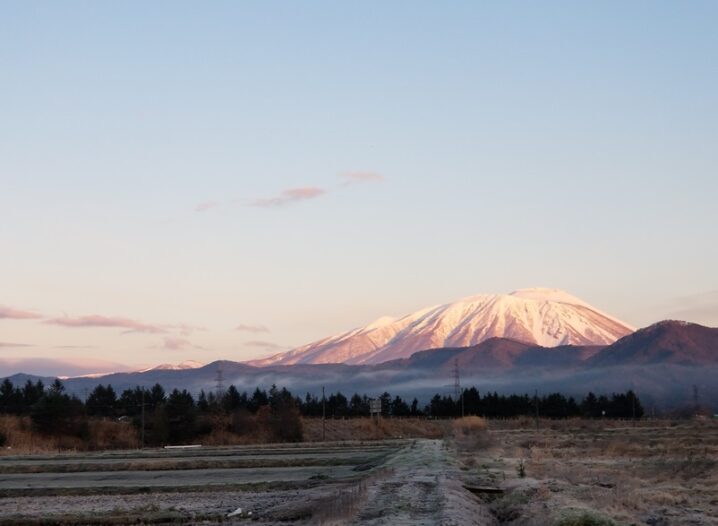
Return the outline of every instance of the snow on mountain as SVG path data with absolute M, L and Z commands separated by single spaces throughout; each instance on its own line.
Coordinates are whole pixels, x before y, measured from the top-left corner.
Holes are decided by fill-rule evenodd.
M 420 350 L 449 347 L 465 347 L 474 345 L 493 337 L 502 337 L 547 347 L 563 345 L 601 345 L 610 344 L 633 331 L 630 326 L 594 308 L 585 302 L 561 290 L 542 288 L 520 289 L 509 294 L 483 294 L 464 298 L 455 302 L 426 308 L 398 319 L 383 317 L 364 327 L 317 341 L 291 351 L 248 363 L 256 366 L 322 363 L 375 364 L 406 357 Z
M 199 368 L 205 365 L 201 363 L 193 360 L 187 360 L 178 364 L 172 364 L 168 363 L 157 365 L 157 366 L 141 370 L 140 372 L 144 372 L 156 370 L 179 370 L 194 369 Z

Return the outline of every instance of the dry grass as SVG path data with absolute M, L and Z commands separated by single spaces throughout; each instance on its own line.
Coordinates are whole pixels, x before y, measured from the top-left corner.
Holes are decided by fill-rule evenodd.
M 477 416 L 470 416 L 454 420 L 451 425 L 452 435 L 453 440 L 457 448 L 463 450 L 473 450 L 487 446 L 489 442 L 488 425 L 486 420 Z
M 644 422 L 568 420 L 551 425 L 542 421 L 537 431 L 533 421 L 499 422 L 491 421 L 488 433 L 494 439 L 488 448 L 477 447 L 473 452 L 459 451 L 465 473 L 477 483 L 506 485 L 508 492 L 495 506 L 506 524 L 533 524 L 537 525 L 578 524 L 586 517 L 611 519 L 620 524 L 667 524 L 674 525 L 715 524 L 714 519 L 718 514 L 718 422 L 684 422 L 650 421 Z M 577 510 L 575 516 L 565 517 L 560 512 L 567 509 Z M 525 465 L 525 479 L 519 478 L 517 467 Z
M 1 454 L 5 455 L 12 454 L 37 453 L 73 450 L 79 451 L 90 450 L 119 449 L 131 449 L 139 447 L 139 439 L 136 429 L 128 423 L 119 422 L 108 420 L 89 420 L 89 439 L 86 441 L 77 437 L 61 436 L 46 436 L 33 431 L 29 417 L 21 417 L 9 415 L 0 415 L 0 432 L 8 438 Z
M 5 447 L 0 450 L 0 455 L 70 451 L 122 449 L 135 449 L 141 446 L 139 433 L 130 423 L 118 422 L 111 420 L 89 420 L 89 439 L 85 441 L 76 437 L 44 436 L 33 431 L 28 417 L 0 415 L 0 432 L 8 438 Z M 417 418 L 381 418 L 377 420 L 368 418 L 328 419 L 326 423 L 326 441 L 363 440 L 375 440 L 391 438 L 441 438 L 451 433 L 451 420 L 429 420 Z M 212 431 L 197 438 L 195 442 L 210 446 L 246 445 L 270 443 L 278 441 L 265 422 L 261 422 L 261 415 L 246 415 L 242 421 L 242 429 L 232 429 L 232 418 L 228 416 L 217 416 L 212 423 Z M 322 418 L 302 418 L 304 441 L 322 441 Z
M 35 453 L 48 452 L 64 450 L 72 450 L 85 449 L 83 441 L 75 437 L 67 437 L 45 436 L 37 433 L 32 430 L 29 417 L 20 417 L 8 415 L 0 415 L 0 430 L 7 438 L 2 454 Z
M 352 419 L 327 419 L 325 437 L 327 441 L 364 440 L 372 440 L 398 438 L 443 438 L 449 430 L 451 421 L 431 420 L 416 418 L 382 418 L 378 419 L 364 418 L 356 418 Z M 322 441 L 322 418 L 304 418 L 303 421 L 305 441 Z
M 9 454 L 54 451 L 59 450 L 59 442 L 57 438 L 41 436 L 31 430 L 30 419 L 7 415 L 0 415 L 0 432 L 7 437 L 7 441 L 3 450 L 3 454 Z
M 472 436 L 486 431 L 488 427 L 487 421 L 483 418 L 476 416 L 468 416 L 452 421 L 452 430 L 455 436 Z
M 140 447 L 140 438 L 136 429 L 129 423 L 118 422 L 109 420 L 91 420 L 89 423 L 89 438 L 88 448 L 92 450 L 123 449 L 134 449 Z

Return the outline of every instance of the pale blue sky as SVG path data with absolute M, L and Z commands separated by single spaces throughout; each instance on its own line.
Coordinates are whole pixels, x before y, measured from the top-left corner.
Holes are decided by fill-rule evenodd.
M 365 323 L 383 314 L 397 315 L 472 294 L 538 286 L 559 287 L 638 327 L 680 313 L 704 323 L 718 325 L 718 206 L 718 3 L 714 2 L 192 2 L 4 2 L 0 10 L 0 306 L 39 313 L 40 319 L 0 319 L 0 342 L 33 345 L 0 349 L 5 356 L 57 356 L 56 346 L 75 346 L 73 358 L 93 357 L 131 364 L 218 358 L 244 359 L 274 350 L 256 341 L 290 347 Z M 124 334 L 109 327 L 64 327 L 42 321 L 67 315 L 119 317 L 149 324 L 192 324 L 207 330 Z M 321 188 L 325 194 L 272 207 L 247 206 L 293 188 Z M 266 326 L 270 332 L 234 331 L 239 324 Z M 375 174 L 384 180 L 363 177 L 348 185 L 346 174 Z M 202 202 L 214 204 L 202 213 L 195 210 Z

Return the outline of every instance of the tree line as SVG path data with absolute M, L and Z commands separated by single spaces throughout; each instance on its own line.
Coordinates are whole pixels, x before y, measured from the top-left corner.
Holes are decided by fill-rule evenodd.
M 151 445 L 188 442 L 219 427 L 240 434 L 262 425 L 273 440 L 297 441 L 302 439 L 301 417 L 349 418 L 369 416 L 370 397 L 355 393 L 350 398 L 339 392 L 320 397 L 309 393 L 303 397 L 295 396 L 288 389 L 272 386 L 268 391 L 257 388 L 251 393 L 241 392 L 232 385 L 221 393 L 201 391 L 196 397 L 186 390 L 175 389 L 168 393 L 159 383 L 148 389 L 139 387 L 127 389 L 118 395 L 111 385 L 97 385 L 84 401 L 66 392 L 61 381 L 56 379 L 47 389 L 40 380 L 34 383 L 29 380 L 21 387 L 15 387 L 8 378 L 0 384 L 0 413 L 30 416 L 34 430 L 48 434 L 68 434 L 82 437 L 87 431 L 87 417 L 94 417 L 128 420 L 138 427 L 144 443 Z M 508 418 L 537 415 L 543 418 L 641 418 L 644 413 L 640 401 L 633 391 L 597 396 L 590 392 L 580 401 L 556 392 L 540 396 L 520 395 L 504 395 L 493 392 L 481 394 L 474 386 L 462 391 L 460 396 L 434 394 L 427 405 L 421 406 L 415 397 L 410 401 L 386 392 L 380 394 L 382 417 L 416 417 L 447 418 L 465 415 L 476 415 L 491 418 Z

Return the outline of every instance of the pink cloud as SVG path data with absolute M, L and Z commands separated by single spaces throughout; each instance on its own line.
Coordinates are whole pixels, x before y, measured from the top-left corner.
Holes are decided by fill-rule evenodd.
M 240 331 L 254 333 L 267 333 L 271 331 L 265 326 L 261 325 L 239 324 L 235 329 L 236 331 Z
M 313 187 L 301 187 L 283 190 L 279 195 L 273 197 L 256 199 L 250 202 L 249 206 L 270 208 L 273 207 L 278 207 L 305 200 L 313 199 L 325 194 L 326 190 L 321 188 Z
M 221 204 L 217 201 L 204 201 L 206 202 L 199 203 L 195 208 L 195 212 L 201 213 L 217 207 Z
M 55 318 L 46 320 L 44 323 L 73 328 L 117 328 L 126 329 L 125 332 L 158 333 L 168 332 L 166 329 L 160 326 L 148 324 L 127 318 L 117 317 L 108 317 L 100 315 L 86 315 L 88 316 Z
M 0 342 L 0 348 L 17 348 L 34 347 L 34 345 L 32 344 L 20 343 L 4 342 Z
M 187 339 L 172 337 L 165 337 L 163 340 L 162 349 L 171 350 L 199 349 L 202 349 L 202 347 L 194 345 Z
M 346 173 L 340 174 L 340 178 L 344 181 L 344 186 L 348 185 L 360 183 L 382 182 L 385 178 L 380 174 L 372 172 L 348 172 Z
M 39 314 L 27 311 L 20 310 L 9 307 L 4 306 L 0 306 L 0 319 L 37 319 L 43 317 Z
M 180 324 L 164 325 L 160 326 L 165 329 L 173 330 L 179 332 L 181 335 L 186 336 L 193 334 L 195 332 L 203 332 L 208 330 L 206 327 L 184 323 L 178 323 Z

